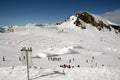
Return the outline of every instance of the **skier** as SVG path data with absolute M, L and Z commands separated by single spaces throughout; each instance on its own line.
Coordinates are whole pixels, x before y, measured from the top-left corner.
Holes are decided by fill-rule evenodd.
M 3 57 L 3 61 L 6 61 L 4 55 Z

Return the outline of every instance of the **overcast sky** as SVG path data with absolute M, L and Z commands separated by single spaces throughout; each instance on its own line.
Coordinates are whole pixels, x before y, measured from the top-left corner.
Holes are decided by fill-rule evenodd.
M 117 21 L 115 22 L 120 23 L 120 0 L 0 0 L 0 26 L 11 25 L 23 25 L 29 23 L 39 23 L 37 24 L 44 23 L 53 23 L 57 22 L 62 21 L 71 15 L 76 13 L 77 12 L 83 11 L 87 11 L 94 14 L 101 15 L 113 21 Z M 116 17 L 117 16 L 119 17 Z

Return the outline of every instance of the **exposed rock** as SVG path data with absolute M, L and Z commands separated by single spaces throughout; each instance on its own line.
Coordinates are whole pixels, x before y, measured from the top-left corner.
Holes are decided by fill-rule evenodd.
M 86 12 L 82 12 L 84 13 L 77 13 L 75 16 L 80 19 L 87 23 L 89 23 L 93 25 L 94 26 L 98 26 L 98 24 L 91 15 Z
M 113 29 L 120 33 L 120 26 L 114 25 L 110 25 L 112 28 L 115 28 Z
M 104 28 L 108 29 L 110 32 L 112 29 L 113 28 L 116 32 L 117 34 L 119 32 L 120 34 L 120 26 L 116 25 L 106 24 L 101 20 L 100 19 L 97 23 L 95 20 L 93 16 L 87 12 L 83 12 L 81 13 L 76 13 L 75 15 L 77 18 L 75 22 L 73 23 L 77 26 L 82 28 L 80 29 L 86 29 L 86 27 L 82 25 L 80 20 L 85 21 L 83 22 L 88 23 L 92 25 L 98 29 L 99 31 L 103 29 Z
M 80 27 L 81 23 L 78 17 L 74 23 L 76 26 Z

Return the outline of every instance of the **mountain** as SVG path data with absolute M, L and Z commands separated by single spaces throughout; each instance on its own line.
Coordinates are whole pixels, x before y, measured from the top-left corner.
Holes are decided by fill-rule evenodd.
M 76 14 L 71 16 L 65 20 L 65 21 L 61 23 L 57 23 L 57 25 L 64 24 L 65 22 L 69 23 L 70 22 L 74 25 L 81 28 L 82 29 L 86 29 L 87 27 L 92 25 L 92 27 L 94 27 L 98 30 L 100 31 L 104 29 L 108 29 L 110 31 L 114 30 L 116 33 L 120 33 L 120 25 L 119 25 L 115 23 L 111 22 L 108 20 L 97 15 L 89 13 L 90 12 L 78 12 L 80 13 L 76 13 Z
M 63 30 L 67 28 L 70 28 L 75 29 L 75 27 L 78 27 L 83 30 L 88 28 L 93 27 L 97 29 L 98 31 L 102 31 L 106 29 L 108 31 L 113 31 L 118 34 L 119 32 L 120 34 L 120 25 L 110 21 L 104 18 L 94 14 L 87 12 L 79 12 L 69 17 L 65 20 L 64 21 L 59 23 L 60 22 L 56 23 L 56 25 L 62 27 L 60 28 L 64 28 Z M 14 32 L 17 28 L 17 30 L 20 29 L 20 32 L 23 28 L 23 25 L 21 29 L 19 26 L 6 26 L 1 28 L 0 27 L 0 32 L 3 32 L 1 33 L 6 32 Z M 29 25 L 40 27 L 43 27 L 48 25 L 36 24 L 28 24 L 26 25 L 25 26 L 25 27 Z M 54 24 L 53 26 L 55 26 Z

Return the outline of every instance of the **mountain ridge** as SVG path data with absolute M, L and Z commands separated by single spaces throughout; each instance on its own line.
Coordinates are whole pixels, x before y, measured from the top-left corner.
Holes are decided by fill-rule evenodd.
M 63 22 L 58 24 L 57 22 L 57 25 L 59 25 L 65 22 L 72 21 L 73 22 L 73 26 L 74 25 L 81 28 L 82 29 L 86 29 L 87 26 L 83 24 L 89 24 L 96 28 L 96 29 L 100 31 L 104 28 L 109 29 L 107 30 L 112 31 L 112 29 L 116 32 L 114 33 L 118 33 L 116 34 L 120 33 L 120 25 L 112 22 L 106 19 L 94 14 L 92 14 L 88 12 L 79 12 L 69 17 Z

